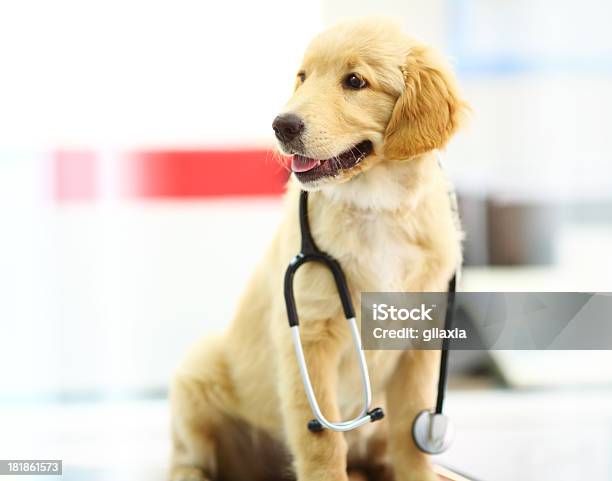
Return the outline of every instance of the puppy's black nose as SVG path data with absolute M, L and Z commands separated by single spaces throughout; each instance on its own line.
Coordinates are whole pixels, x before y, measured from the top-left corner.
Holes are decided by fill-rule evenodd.
M 304 123 L 297 115 L 290 113 L 286 113 L 278 116 L 274 119 L 272 126 L 276 136 L 280 141 L 289 142 L 297 138 L 304 130 Z

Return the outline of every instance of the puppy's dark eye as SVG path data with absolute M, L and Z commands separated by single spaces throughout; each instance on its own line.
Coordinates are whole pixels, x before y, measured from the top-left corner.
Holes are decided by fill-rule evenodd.
M 358 89 L 362 89 L 367 86 L 367 82 L 356 74 L 355 73 L 351 73 L 344 78 L 343 83 L 344 87 L 357 90 Z
M 306 76 L 305 72 L 302 71 L 298 73 L 297 76 L 301 83 L 302 81 L 302 84 L 305 80 Z

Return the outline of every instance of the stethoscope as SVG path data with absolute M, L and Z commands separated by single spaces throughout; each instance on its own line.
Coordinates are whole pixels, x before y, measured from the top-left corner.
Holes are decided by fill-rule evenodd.
M 308 400 L 315 419 L 308 422 L 308 429 L 313 432 L 321 431 L 326 428 L 338 432 L 348 431 L 383 418 L 384 413 L 381 407 L 370 409 L 372 394 L 367 365 L 351 297 L 343 271 L 338 261 L 328 254 L 318 249 L 311 235 L 308 216 L 308 192 L 302 191 L 300 195 L 299 208 L 299 216 L 301 235 L 301 250 L 291 261 L 285 273 L 284 293 L 289 324 L 299 368 Z M 299 321 L 293 289 L 293 278 L 299 267 L 309 262 L 317 262 L 328 268 L 333 275 L 345 316 L 348 322 L 359 363 L 362 383 L 363 406 L 359 414 L 354 418 L 346 421 L 334 422 L 327 420 L 321 411 L 313 389 L 303 351 L 299 329 Z M 453 429 L 449 418 L 443 414 L 443 406 L 446 385 L 449 349 L 448 341 L 444 340 L 442 346 L 435 410 L 422 410 L 414 420 L 412 431 L 414 442 L 421 451 L 430 454 L 438 454 L 444 452 L 450 444 L 453 434 Z M 448 299 L 445 316 L 445 329 L 450 329 L 452 325 L 456 283 L 456 279 L 454 275 L 448 286 Z

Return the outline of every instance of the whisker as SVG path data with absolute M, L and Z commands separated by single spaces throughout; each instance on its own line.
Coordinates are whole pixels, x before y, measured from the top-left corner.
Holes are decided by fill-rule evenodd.
M 285 170 L 289 172 L 291 171 L 285 156 L 282 154 L 276 149 L 269 150 L 277 164 Z

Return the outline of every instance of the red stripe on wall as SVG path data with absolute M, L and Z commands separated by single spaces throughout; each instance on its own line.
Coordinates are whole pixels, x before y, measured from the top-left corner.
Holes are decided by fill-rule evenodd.
M 199 151 L 174 150 L 172 151 L 156 151 L 132 153 L 127 157 L 128 167 L 128 195 L 149 198 L 188 198 L 234 196 L 277 195 L 282 193 L 289 173 L 277 160 L 277 154 L 267 150 L 215 150 Z

